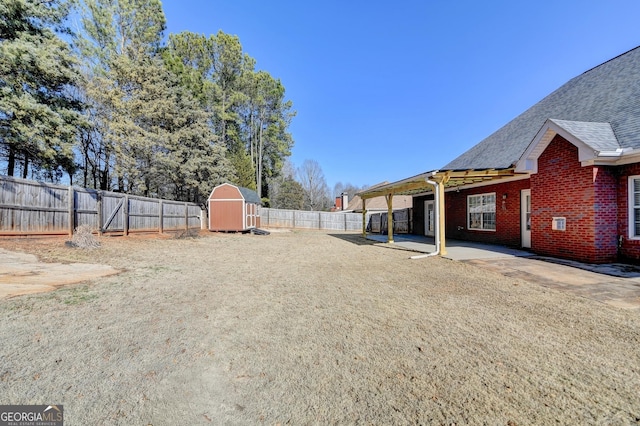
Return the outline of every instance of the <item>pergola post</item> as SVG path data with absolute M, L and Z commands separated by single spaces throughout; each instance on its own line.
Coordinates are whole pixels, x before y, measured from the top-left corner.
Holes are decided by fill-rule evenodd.
M 388 208 L 388 217 L 387 221 L 388 233 L 387 231 L 388 236 L 387 243 L 394 243 L 393 236 L 393 208 L 392 204 L 393 200 L 393 193 L 389 193 L 385 195 L 385 196 Z
M 438 232 L 440 251 L 440 255 L 442 256 L 447 254 L 445 242 L 445 202 L 444 179 L 440 178 L 440 179 L 435 180 L 437 184 L 436 188 L 438 201 L 438 220 L 439 234 Z
M 362 232 L 363 238 L 367 239 L 366 238 L 366 199 L 362 198 Z

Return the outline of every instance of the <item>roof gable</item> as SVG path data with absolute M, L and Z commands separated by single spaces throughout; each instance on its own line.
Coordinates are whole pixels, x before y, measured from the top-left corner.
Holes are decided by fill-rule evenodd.
M 595 136 L 609 132 L 603 127 L 580 128 L 570 124 L 560 125 L 558 122 L 608 123 L 620 148 L 640 149 L 640 46 L 606 62 L 574 78 L 549 95 L 494 133 L 446 165 L 443 169 L 461 169 L 506 168 L 513 166 L 523 155 L 538 133 L 548 119 L 555 118 L 554 122 L 571 133 L 576 132 L 580 135 L 579 139 L 598 150 L 611 147 L 611 138 L 601 142 L 595 140 Z M 593 132 L 592 137 L 587 134 Z
M 537 160 L 555 136 L 558 134 L 578 148 L 578 159 L 582 162 L 587 162 L 602 158 L 620 157 L 624 152 L 619 143 L 609 123 L 584 122 L 549 119 L 544 124 L 517 163 L 516 172 L 524 172 L 537 173 Z
M 621 147 L 614 133 L 610 123 L 585 122 L 550 119 L 548 122 L 555 124 L 559 133 L 565 137 L 574 138 L 594 151 L 601 152 L 615 151 L 621 148 Z
M 223 187 L 230 187 L 238 189 L 245 202 L 257 204 L 261 204 L 261 201 L 256 191 L 243 187 L 238 186 L 228 183 L 224 183 L 214 187 L 210 195 L 209 199 L 213 198 L 213 196 L 217 189 Z

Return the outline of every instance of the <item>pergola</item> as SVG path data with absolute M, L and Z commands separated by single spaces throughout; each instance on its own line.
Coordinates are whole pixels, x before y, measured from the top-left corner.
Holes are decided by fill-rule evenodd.
M 363 203 L 362 210 L 363 225 L 362 230 L 364 239 L 366 236 L 366 200 L 375 197 L 384 196 L 386 200 L 388 209 L 388 230 L 387 243 L 393 243 L 393 195 L 412 195 L 433 192 L 436 204 L 436 244 L 439 248 L 439 254 L 446 255 L 445 234 L 445 189 L 454 187 L 458 187 L 515 176 L 514 168 L 504 169 L 479 169 L 457 170 L 439 170 L 426 172 L 406 179 L 365 190 L 359 193 Z

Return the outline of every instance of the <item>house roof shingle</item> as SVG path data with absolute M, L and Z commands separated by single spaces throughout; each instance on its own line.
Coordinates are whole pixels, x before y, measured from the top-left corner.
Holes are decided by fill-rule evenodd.
M 578 136 L 597 150 L 614 150 L 618 148 L 640 149 L 640 46 L 589 70 L 572 79 L 497 131 L 443 167 L 450 170 L 463 169 L 508 168 L 515 164 L 547 120 L 552 119 L 557 125 Z
M 576 137 L 595 150 L 600 151 L 615 151 L 621 147 L 610 124 L 611 123 L 584 122 L 549 119 L 554 123 Z

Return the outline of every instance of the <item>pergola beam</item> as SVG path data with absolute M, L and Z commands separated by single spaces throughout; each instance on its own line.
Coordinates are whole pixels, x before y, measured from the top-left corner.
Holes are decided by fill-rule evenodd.
M 405 180 L 383 185 L 369 190 L 365 190 L 358 194 L 363 200 L 381 196 L 386 196 L 391 193 L 398 195 L 411 195 L 416 193 L 429 191 L 431 188 L 424 180 L 438 177 L 442 179 L 445 188 L 449 188 L 458 186 L 478 183 L 504 177 L 514 176 L 514 169 L 484 169 L 482 170 L 458 170 L 436 171 L 416 176 Z
M 362 200 L 382 196 L 386 196 L 391 193 L 400 194 L 406 191 L 419 190 L 423 189 L 425 186 L 424 178 L 420 181 L 409 182 L 398 186 L 394 186 L 393 189 L 382 188 L 378 190 L 373 190 L 370 192 L 363 192 L 361 196 Z

